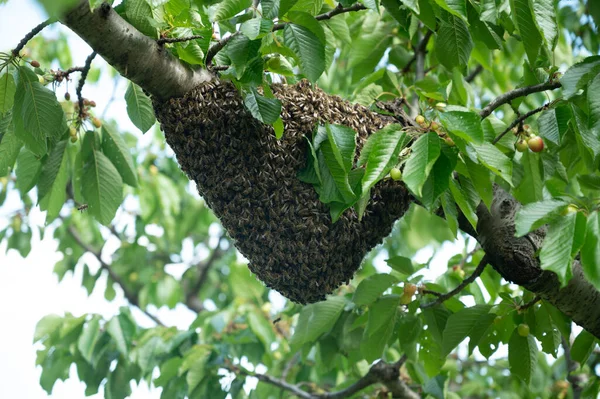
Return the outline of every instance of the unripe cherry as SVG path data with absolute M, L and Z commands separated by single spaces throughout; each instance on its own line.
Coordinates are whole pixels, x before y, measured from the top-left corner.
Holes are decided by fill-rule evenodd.
M 527 151 L 528 147 L 528 143 L 524 140 L 523 139 L 519 139 L 515 145 L 517 151 L 522 152 L 523 152 Z
M 527 337 L 530 333 L 530 327 L 526 324 L 520 324 L 518 327 L 518 334 L 523 337 Z
M 423 115 L 417 115 L 415 119 L 415 120 L 419 125 L 423 125 L 425 123 L 425 119 Z
M 394 181 L 398 181 L 402 179 L 402 172 L 397 168 L 392 168 L 390 172 L 390 176 Z
M 36 60 L 32 60 L 30 63 L 32 67 L 37 68 L 41 67 L 40 66 L 40 63 Z
M 96 128 L 100 128 L 102 125 L 102 124 L 101 120 L 95 117 L 92 119 L 92 123 Z

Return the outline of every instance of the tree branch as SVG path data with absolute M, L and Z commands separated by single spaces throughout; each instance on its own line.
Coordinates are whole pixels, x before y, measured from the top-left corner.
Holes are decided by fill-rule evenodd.
M 162 45 L 166 44 L 170 44 L 184 42 L 198 39 L 202 39 L 204 37 L 201 35 L 190 35 L 192 36 L 182 37 L 173 37 L 175 38 L 164 37 L 157 40 L 157 44 Z
M 79 112 L 79 118 L 82 120 L 85 112 L 84 109 L 84 100 L 82 94 L 82 90 L 88 75 L 93 60 L 97 54 L 94 50 L 87 58 L 84 66 L 81 72 L 81 75 L 76 90 L 76 94 L 78 98 Z
M 484 70 L 483 66 L 480 64 L 472 70 L 465 79 L 465 81 L 469 83 L 473 82 L 476 77 Z
M 198 293 L 205 283 L 210 269 L 213 265 L 224 253 L 220 248 L 220 243 L 226 237 L 223 234 L 219 239 L 217 245 L 206 260 L 197 264 L 198 277 L 193 285 L 186 294 L 186 305 L 191 309 L 198 313 L 205 309 L 202 304 L 197 301 Z
M 472 283 L 475 279 L 481 275 L 485 268 L 488 263 L 488 258 L 486 254 L 481 260 L 473 273 L 462 281 L 457 287 L 448 293 L 439 295 L 435 301 L 420 305 L 422 309 L 429 308 L 440 304 L 449 299 L 463 290 L 468 284 Z
M 496 184 L 494 190 L 494 197 L 490 208 L 481 202 L 475 211 L 478 217 L 477 230 L 473 229 L 465 217 L 459 217 L 459 228 L 476 238 L 485 252 L 489 262 L 500 275 L 506 280 L 522 286 L 556 307 L 593 335 L 600 338 L 600 292 L 586 279 L 579 261 L 575 260 L 572 265 L 573 276 L 566 286 L 562 287 L 555 273 L 541 269 L 537 252 L 547 234 L 545 226 L 531 233 L 527 237 L 515 237 L 515 216 L 521 206 L 519 202 Z
M 120 276 L 113 271 L 109 264 L 103 261 L 101 257 L 101 252 L 94 249 L 88 244 L 83 241 L 78 232 L 71 224 L 68 224 L 67 230 L 81 248 L 90 253 L 97 259 L 100 264 L 101 269 L 105 270 L 108 274 L 111 280 L 112 280 L 120 286 L 124 293 L 125 298 L 129 301 L 129 303 L 137 307 L 152 320 L 158 325 L 165 326 L 155 315 L 140 307 L 137 296 L 127 288 Z M 110 282 L 106 283 L 110 285 Z
M 367 8 L 361 3 L 356 3 L 348 7 L 344 7 L 340 2 L 337 7 L 325 13 L 315 16 L 315 20 L 321 21 L 330 19 L 335 16 L 344 13 L 364 10 Z M 284 22 L 282 23 L 278 23 L 273 26 L 272 31 L 280 30 L 285 28 L 288 23 Z
M 360 391 L 368 387 L 377 383 L 381 383 L 387 387 L 391 392 L 394 398 L 405 399 L 419 399 L 420 395 L 411 390 L 400 378 L 400 369 L 407 359 L 406 355 L 403 355 L 397 362 L 390 364 L 380 360 L 377 363 L 373 364 L 367 373 L 353 384 L 339 391 L 315 394 L 302 390 L 299 386 L 289 383 L 284 380 L 259 373 L 255 373 L 241 367 L 229 364 L 228 369 L 235 373 L 254 377 L 261 381 L 278 387 L 293 394 L 302 399 L 341 399 L 348 398 Z
M 483 119 L 490 115 L 493 111 L 502 105 L 520 97 L 539 92 L 556 89 L 562 86 L 560 82 L 556 81 L 547 82 L 531 86 L 522 87 L 505 93 L 497 97 L 493 100 L 485 107 L 482 110 L 479 114 Z
M 567 379 L 571 385 L 573 392 L 573 399 L 580 399 L 582 392 L 583 388 L 580 384 L 579 378 L 571 373 L 578 369 L 578 364 L 572 358 L 571 353 L 571 349 L 569 341 L 567 340 L 565 336 L 561 336 L 561 341 L 564 351 L 565 360 L 567 372 Z
M 517 118 L 501 133 L 492 141 L 492 144 L 495 144 L 501 140 L 503 136 L 510 131 L 515 127 L 531 116 L 540 112 L 541 112 L 549 107 L 550 103 L 547 103 L 542 106 L 528 112 L 522 115 Z
M 14 57 L 18 57 L 21 50 L 25 47 L 28 42 L 45 28 L 57 20 L 51 18 L 44 21 L 31 30 L 18 44 L 11 52 Z
M 104 3 L 92 13 L 88 0 L 80 0 L 79 4 L 75 7 L 62 18 L 61 22 L 77 34 L 111 65 L 125 77 L 137 84 L 154 96 L 163 100 L 183 95 L 192 88 L 206 81 L 214 79 L 213 75 L 205 69 L 192 70 L 151 38 L 144 35 L 123 19 L 108 3 Z

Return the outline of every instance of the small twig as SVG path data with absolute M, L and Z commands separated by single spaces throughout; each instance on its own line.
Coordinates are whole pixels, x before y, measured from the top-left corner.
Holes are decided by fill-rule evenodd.
M 78 232 L 70 223 L 67 228 L 70 234 L 80 247 L 94 256 L 100 264 L 101 269 L 106 270 L 111 280 L 118 284 L 124 292 L 124 296 L 128 300 L 130 304 L 138 308 L 158 325 L 163 326 L 165 325 L 155 315 L 140 307 L 137 296 L 127 288 L 125 284 L 119 275 L 115 273 L 111 266 L 104 261 L 101 256 L 101 251 L 95 250 L 88 244 L 83 241 Z M 110 281 L 106 283 L 110 285 Z
M 531 116 L 540 112 L 541 112 L 549 107 L 550 103 L 546 103 L 546 104 L 528 112 L 522 115 L 517 118 L 501 133 L 492 141 L 492 144 L 496 144 L 509 132 L 515 127 Z
M 220 245 L 221 241 L 225 239 L 225 235 L 222 235 L 219 239 L 217 245 L 206 260 L 198 263 L 196 267 L 199 274 L 193 286 L 191 287 L 186 296 L 186 302 L 190 308 L 192 308 L 192 304 L 195 297 L 197 297 L 199 291 L 204 284 L 208 276 L 208 273 L 213 264 L 220 258 L 224 251 L 220 249 Z M 198 306 L 194 306 L 195 309 Z
M 580 399 L 582 392 L 583 388 L 580 384 L 579 378 L 571 373 L 577 369 L 579 364 L 572 359 L 571 352 L 570 344 L 567 339 L 563 336 L 561 336 L 561 340 L 564 351 L 565 360 L 567 371 L 567 379 L 571 385 L 573 392 L 573 399 Z
M 15 57 L 18 57 L 20 52 L 30 40 L 34 37 L 46 27 L 55 22 L 56 19 L 51 18 L 44 21 L 31 30 L 18 44 L 12 51 L 12 55 Z
M 541 300 L 541 297 L 536 295 L 532 300 L 518 307 L 517 310 L 520 312 L 525 310 L 531 307 Z
M 420 305 L 423 309 L 432 307 L 440 304 L 449 299 L 460 292 L 468 285 L 473 282 L 476 278 L 480 276 L 484 270 L 488 262 L 487 254 L 481 260 L 475 270 L 471 275 L 464 279 L 462 283 L 458 285 L 455 289 L 445 294 L 441 294 L 435 301 Z
M 330 19 L 335 16 L 343 13 L 364 10 L 367 8 L 361 3 L 356 3 L 351 6 L 347 7 L 343 7 L 340 2 L 337 7 L 325 13 L 315 16 L 315 20 L 321 21 Z M 272 31 L 280 30 L 285 28 L 288 23 L 284 22 L 282 23 L 278 23 L 273 26 Z
M 563 85 L 558 81 L 550 81 L 547 82 L 531 86 L 522 87 L 505 93 L 497 97 L 493 100 L 485 107 L 482 110 L 479 114 L 482 119 L 486 118 L 488 116 L 496 109 L 502 105 L 507 103 L 517 98 L 529 95 L 535 93 L 559 88 Z
M 199 39 L 201 39 L 204 37 L 201 35 L 191 35 L 191 36 L 175 38 L 170 38 L 166 37 L 157 39 L 157 44 L 161 45 L 168 44 L 183 42 Z
M 224 48 L 233 38 L 242 32 L 238 31 L 218 41 L 217 43 L 210 47 L 207 53 L 205 64 L 208 67 L 212 67 L 212 61 L 216 54 Z
M 63 79 L 68 78 L 70 74 L 77 72 L 82 72 L 84 71 L 84 67 L 73 67 L 66 70 L 58 70 L 54 72 L 53 73 L 54 76 L 56 80 L 60 81 Z
M 401 71 L 402 74 L 406 74 L 410 69 L 410 68 L 415 61 L 417 61 L 417 54 L 422 53 L 426 53 L 425 49 L 431 37 L 432 37 L 433 31 L 429 30 L 428 30 L 419 43 L 415 49 L 415 52 L 413 56 Z
M 465 79 L 466 82 L 471 83 L 484 69 L 482 65 L 480 63 L 474 70 L 469 73 L 469 74 Z
M 80 118 L 83 118 L 84 112 L 84 100 L 82 96 L 82 90 L 86 80 L 88 74 L 91 67 L 91 63 L 97 54 L 94 50 L 87 58 L 84 66 L 81 72 L 80 80 L 76 89 L 77 98 L 78 96 L 79 114 Z

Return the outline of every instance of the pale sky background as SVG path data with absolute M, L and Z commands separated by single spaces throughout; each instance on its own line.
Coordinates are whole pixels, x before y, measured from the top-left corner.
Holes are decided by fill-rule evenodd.
M 52 239 L 52 228 L 48 228 L 44 237 L 41 241 L 38 232 L 35 228 L 31 254 L 24 260 L 14 249 L 6 253 L 6 244 L 0 245 L 0 387 L 0 398 L 40 399 L 49 397 L 39 385 L 40 368 L 35 367 L 36 349 L 32 343 L 33 332 L 36 324 L 43 316 L 54 313 L 60 315 L 70 312 L 77 316 L 87 313 L 97 313 L 109 318 L 118 313 L 118 308 L 127 304 L 119 288 L 115 301 L 107 302 L 103 295 L 106 282 L 105 277 L 99 280 L 90 297 L 81 285 L 81 268 L 77 267 L 75 275 L 68 273 L 60 284 L 52 271 L 55 263 L 62 258 L 56 251 L 57 242 Z M 12 48 L 35 26 L 46 18 L 42 9 L 32 0 L 10 0 L 6 5 L 0 6 L 0 51 L 7 51 Z M 71 370 L 71 378 L 64 382 L 57 380 L 51 397 L 65 399 L 84 398 L 85 385 L 78 381 L 74 365 Z M 126 88 L 124 79 L 119 87 L 115 101 L 111 105 L 108 117 L 117 120 L 122 131 L 136 132 L 135 128 L 129 120 L 125 111 L 126 107 L 123 97 Z M 99 85 L 85 85 L 84 96 L 93 99 L 98 103 L 97 115 L 101 114 L 111 96 L 113 84 L 105 74 Z M 182 306 L 174 310 L 160 309 L 154 313 L 168 325 L 186 329 L 196 316 Z M 445 270 L 448 259 L 453 255 L 462 251 L 464 241 L 460 240 L 453 244 L 447 242 L 432 263 L 432 270 L 426 270 L 427 277 L 431 279 Z M 74 65 L 82 65 L 91 49 L 72 33 L 70 43 Z M 21 208 L 17 193 L 13 192 L 0 209 L 0 230 L 8 224 L 8 216 Z M 160 390 L 150 389 L 143 383 L 133 389 L 132 399 L 148 399 L 159 398 Z M 152 322 L 140 312 L 133 308 L 135 319 L 143 326 L 153 326 Z M 39 226 L 43 225 L 44 215 L 36 208 L 31 213 L 31 220 Z M 432 254 L 431 249 L 427 248 L 417 254 L 417 261 L 426 261 Z M 64 27 L 57 26 L 45 29 L 44 34 L 52 35 L 58 29 L 68 32 Z M 98 56 L 94 61 L 95 67 L 105 62 Z M 504 348 L 496 353 L 502 357 L 507 356 Z M 104 397 L 101 389 L 100 394 L 90 397 L 96 399 Z M 69 86 L 73 97 L 75 84 Z M 92 266 L 95 259 L 86 258 Z M 58 92 L 61 96 L 65 89 L 61 87 Z

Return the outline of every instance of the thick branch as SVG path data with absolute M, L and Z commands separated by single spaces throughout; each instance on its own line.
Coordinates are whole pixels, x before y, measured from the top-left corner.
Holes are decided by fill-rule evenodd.
M 543 228 L 529 234 L 529 237 L 515 237 L 515 216 L 520 206 L 519 202 L 498 186 L 494 186 L 494 199 L 489 210 L 482 202 L 477 208 L 478 224 L 475 232 L 464 217 L 459 218 L 460 227 L 478 240 L 485 252 L 490 264 L 507 280 L 522 286 L 553 305 L 593 335 L 600 338 L 600 293 L 585 277 L 580 263 L 577 259 L 572 264 L 573 277 L 565 287 L 561 288 L 559 280 L 555 273 L 541 269 L 537 251 L 541 246 L 547 230 Z
M 254 377 L 261 381 L 278 387 L 293 394 L 298 397 L 304 399 L 342 399 L 351 397 L 358 392 L 376 383 L 381 383 L 389 389 L 394 398 L 403 399 L 419 399 L 420 395 L 411 390 L 400 378 L 400 374 L 399 370 L 406 360 L 405 354 L 396 362 L 392 364 L 380 361 L 371 366 L 368 372 L 355 383 L 340 391 L 315 394 L 303 390 L 297 385 L 289 383 L 282 379 L 277 378 L 264 374 L 251 372 L 243 368 L 229 364 L 229 369 L 235 373 Z
M 531 94 L 548 90 L 552 90 L 561 87 L 561 83 L 557 81 L 552 81 L 530 86 L 522 87 L 503 94 L 497 97 L 493 100 L 485 107 L 482 110 L 479 114 L 482 119 L 488 116 L 496 109 L 502 105 L 507 103 L 517 98 Z
M 124 293 L 125 298 L 129 301 L 129 303 L 137 307 L 152 320 L 158 325 L 164 326 L 164 324 L 154 315 L 146 310 L 141 308 L 137 296 L 129 290 L 119 275 L 115 273 L 110 266 L 110 265 L 103 261 L 101 257 L 101 252 L 94 249 L 81 238 L 78 231 L 70 224 L 67 228 L 70 234 L 81 248 L 90 253 L 97 259 L 100 264 L 100 267 L 107 272 L 111 280 L 112 280 L 120 286 Z
M 91 12 L 88 0 L 82 0 L 79 4 L 62 18 L 61 22 L 75 32 L 112 66 L 123 75 L 159 99 L 166 99 L 182 95 L 199 84 L 213 79 L 212 74 L 205 70 L 192 70 L 177 59 L 154 40 L 144 35 L 123 19 L 107 3 L 103 3 L 101 7 Z

